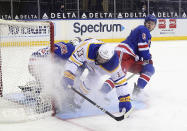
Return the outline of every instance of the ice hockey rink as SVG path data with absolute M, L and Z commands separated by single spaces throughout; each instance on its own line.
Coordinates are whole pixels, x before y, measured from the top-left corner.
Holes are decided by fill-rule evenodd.
M 107 115 L 103 115 L 80 118 L 65 120 L 61 120 L 54 117 L 50 117 L 45 119 L 35 121 L 31 121 L 20 123 L 0 123 L 0 131 L 64 131 L 115 131 L 166 131 L 187 131 L 187 117 L 186 113 L 187 109 L 187 87 L 186 83 L 187 65 L 187 41 L 179 41 L 152 41 L 151 51 L 156 72 L 152 78 L 149 85 L 144 90 L 148 98 L 147 102 L 149 106 L 144 109 L 134 111 L 129 118 L 123 120 L 118 122 L 111 118 Z M 133 77 L 129 82 L 129 86 L 132 88 L 133 83 L 136 81 L 137 77 Z

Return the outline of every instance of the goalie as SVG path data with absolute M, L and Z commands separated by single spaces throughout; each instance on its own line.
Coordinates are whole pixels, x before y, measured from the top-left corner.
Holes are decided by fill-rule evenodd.
M 28 69 L 30 74 L 31 74 L 37 81 L 40 77 L 38 73 L 41 71 L 37 71 L 41 68 L 40 65 L 45 65 L 46 59 L 47 61 L 49 57 L 50 59 L 50 47 L 47 47 L 40 49 L 37 51 L 32 53 L 32 54 L 29 60 Z M 54 49 L 53 58 L 52 56 L 53 61 L 57 62 L 61 60 L 66 61 L 71 55 L 77 45 L 81 42 L 81 38 L 77 37 L 76 37 L 72 40 L 71 40 L 67 43 L 63 42 L 59 42 L 54 44 Z
M 28 70 L 30 74 L 34 77 L 34 80 L 32 81 L 27 82 L 25 86 L 19 86 L 19 87 L 25 95 L 26 97 L 27 95 L 27 99 L 32 99 L 39 96 L 43 87 L 44 82 L 43 78 L 47 75 L 45 73 L 51 69 L 46 69 L 50 62 L 52 61 L 56 69 L 58 65 L 59 67 L 63 66 L 66 61 L 71 55 L 77 45 L 81 42 L 81 38 L 77 37 L 76 37 L 67 43 L 63 42 L 59 42 L 54 44 L 54 53 L 51 54 L 50 49 L 50 47 L 48 47 L 42 48 L 35 52 L 33 52 L 29 60 L 28 66 Z M 58 73 L 60 72 L 55 72 Z M 51 75 L 50 73 L 49 76 Z M 53 74 L 55 74 L 54 72 Z

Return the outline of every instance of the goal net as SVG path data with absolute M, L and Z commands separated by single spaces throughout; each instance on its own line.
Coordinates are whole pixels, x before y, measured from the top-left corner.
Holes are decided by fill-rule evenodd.
M 53 113 L 52 109 L 53 109 L 51 96 L 45 92 L 45 82 L 40 78 L 41 74 L 40 70 L 38 68 L 42 69 L 45 66 L 46 56 L 50 56 L 51 52 L 53 51 L 54 39 L 54 27 L 52 22 L 43 22 L 37 21 L 33 22 L 29 21 L 10 21 L 0 20 L 0 122 L 17 122 L 22 121 L 39 119 L 50 115 Z M 48 50 L 47 55 L 45 56 L 41 56 L 33 53 L 40 49 L 44 48 L 47 47 L 44 51 Z M 34 57 L 40 58 L 36 62 Z M 34 60 L 34 67 L 30 66 Z M 42 49 L 40 53 L 44 53 Z

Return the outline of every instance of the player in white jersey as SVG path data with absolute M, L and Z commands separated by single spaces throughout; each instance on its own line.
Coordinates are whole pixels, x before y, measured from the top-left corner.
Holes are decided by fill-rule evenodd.
M 89 73 L 92 73 L 100 78 L 101 76 L 106 75 L 111 76 L 111 77 L 115 83 L 116 90 L 117 96 L 119 100 L 119 112 L 122 112 L 122 109 L 125 109 L 126 113 L 132 110 L 132 107 L 130 99 L 130 95 L 127 84 L 125 76 L 125 74 L 122 70 L 119 62 L 119 58 L 117 54 L 114 49 L 115 49 L 115 47 L 110 45 L 109 43 L 107 44 L 99 40 L 93 39 L 85 39 L 87 40 L 81 42 L 80 44 L 75 50 L 69 59 L 65 66 L 64 79 L 63 83 L 65 88 L 69 86 L 74 86 L 74 81 L 76 77 L 76 73 L 79 67 L 83 65 L 89 70 Z M 84 93 L 88 91 L 86 90 L 90 90 L 85 86 L 83 86 L 82 93 Z

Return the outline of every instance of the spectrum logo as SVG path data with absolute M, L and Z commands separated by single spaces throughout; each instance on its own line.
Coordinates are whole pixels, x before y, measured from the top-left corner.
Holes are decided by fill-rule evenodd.
M 83 24 L 82 25 L 78 22 L 76 22 L 73 24 L 74 30 L 72 30 L 76 33 L 80 33 L 82 35 L 85 33 L 90 32 L 88 33 L 95 32 L 120 32 L 124 30 L 125 28 L 123 25 L 119 24 L 103 24 L 100 22 L 97 24 L 92 25 L 94 24 L 87 24 L 89 25 Z

